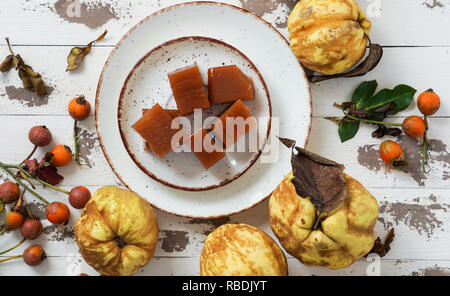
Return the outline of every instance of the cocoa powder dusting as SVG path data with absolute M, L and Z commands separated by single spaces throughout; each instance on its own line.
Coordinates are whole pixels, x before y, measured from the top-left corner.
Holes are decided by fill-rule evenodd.
M 48 104 L 49 98 L 54 89 L 54 88 L 50 86 L 46 86 L 47 95 L 43 96 L 39 96 L 34 92 L 28 90 L 22 87 L 16 87 L 11 85 L 5 87 L 6 94 L 10 100 L 18 101 L 28 107 L 36 107 L 46 105 Z
M 57 242 L 66 241 L 74 241 L 75 239 L 75 234 L 72 226 L 69 225 L 58 228 L 58 225 L 53 224 L 45 227 L 44 226 L 43 233 L 46 234 L 49 241 L 59 241 Z
M 228 217 L 220 217 L 222 218 L 210 219 L 193 219 L 188 222 L 188 224 L 205 224 L 209 226 L 207 230 L 206 230 L 201 233 L 207 236 L 213 231 L 220 226 L 229 222 L 230 222 L 231 219 Z
M 367 145 L 359 147 L 358 150 L 358 154 L 357 159 L 359 163 L 363 166 L 367 167 L 369 170 L 376 171 L 380 171 L 382 167 L 382 163 L 379 157 L 378 145 L 370 144 L 372 145 Z
M 92 29 L 94 29 L 102 26 L 112 19 L 119 19 L 117 14 L 113 7 L 109 4 L 103 4 L 99 3 L 93 4 L 87 4 L 80 1 L 78 6 L 76 2 L 64 0 L 57 0 L 54 5 L 54 9 L 59 16 L 63 19 L 71 23 L 83 24 Z
M 431 9 L 433 9 L 437 7 L 443 8 L 445 7 L 443 3 L 438 0 L 433 0 L 432 3 L 426 2 L 422 2 L 422 4 Z
M 291 11 L 295 6 L 299 0 L 269 0 L 265 1 L 257 0 L 239 0 L 243 8 L 250 11 L 255 14 L 262 17 L 266 14 L 276 13 L 275 19 L 271 18 L 272 23 L 279 28 L 287 28 L 287 20 L 289 15 Z
M 35 218 L 42 219 L 46 219 L 46 215 L 45 212 L 46 206 L 44 203 L 36 201 L 33 201 L 26 204 L 31 213 Z
M 378 220 L 383 225 L 386 230 L 390 228 L 394 225 L 399 225 L 400 221 L 411 229 L 416 231 L 420 234 L 426 234 L 429 239 L 433 235 L 435 231 L 443 226 L 443 221 L 439 220 L 436 212 L 439 211 L 447 212 L 447 210 L 450 206 L 449 204 L 442 204 L 434 203 L 430 205 L 411 204 L 398 202 L 394 203 L 384 201 L 380 203 L 380 216 Z
M 163 230 L 161 231 L 162 235 L 162 243 L 161 248 L 166 252 L 171 253 L 175 251 L 176 252 L 180 252 L 184 250 L 189 243 L 189 241 L 188 232 L 184 231 Z
M 89 157 L 92 153 L 92 148 L 93 150 L 96 146 L 98 141 L 98 139 L 95 132 L 90 133 L 86 130 L 82 129 L 81 127 L 77 127 L 78 142 L 79 154 L 80 159 L 82 162 L 82 164 L 86 165 L 90 168 L 91 168 L 93 164 L 89 158 Z
M 436 264 L 432 267 L 428 267 L 424 269 L 419 270 L 418 272 L 412 272 L 411 276 L 450 276 L 450 268 L 438 267 Z

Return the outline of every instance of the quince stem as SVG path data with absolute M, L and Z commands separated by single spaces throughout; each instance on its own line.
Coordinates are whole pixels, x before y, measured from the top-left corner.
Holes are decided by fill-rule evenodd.
M 319 228 L 319 225 L 321 221 L 322 210 L 321 208 L 318 214 L 315 222 L 313 228 L 313 230 L 315 230 Z

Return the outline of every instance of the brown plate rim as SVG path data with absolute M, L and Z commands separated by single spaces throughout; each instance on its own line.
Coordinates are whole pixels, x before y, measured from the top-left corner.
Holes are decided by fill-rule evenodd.
M 176 189 L 187 191 L 192 191 L 196 192 L 201 191 L 206 191 L 218 188 L 229 184 L 243 175 L 254 165 L 261 155 L 270 134 L 272 118 L 272 107 L 270 95 L 267 86 L 263 77 L 258 69 L 248 57 L 238 49 L 231 45 L 223 41 L 209 37 L 199 36 L 184 36 L 164 42 L 152 49 L 148 52 L 137 62 L 128 75 L 122 87 L 119 98 L 117 118 L 122 141 L 127 152 L 135 164 L 148 176 L 166 186 Z M 122 104 L 126 89 L 129 81 L 139 66 L 147 60 L 152 54 L 161 49 L 176 43 L 185 41 L 187 40 L 193 40 L 206 41 L 218 44 L 226 47 L 237 53 L 245 59 L 245 61 L 249 63 L 252 70 L 256 72 L 263 86 L 264 91 L 266 95 L 269 109 L 269 120 L 267 126 L 268 129 L 263 143 L 255 156 L 251 160 L 249 164 L 243 170 L 229 178 L 226 179 L 217 184 L 203 187 L 189 187 L 172 184 L 166 180 L 160 178 L 146 168 L 137 158 L 135 154 L 131 151 L 130 146 L 124 134 L 122 118 L 121 117 Z

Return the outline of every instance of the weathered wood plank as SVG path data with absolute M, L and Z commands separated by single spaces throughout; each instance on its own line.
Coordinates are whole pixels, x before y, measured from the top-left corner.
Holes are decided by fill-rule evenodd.
M 49 87 L 50 96 L 42 98 L 37 97 L 21 87 L 21 83 L 15 70 L 8 73 L 0 73 L 0 115 L 26 114 L 31 115 L 67 115 L 67 103 L 76 95 L 84 94 L 93 106 L 98 79 L 102 68 L 111 50 L 110 48 L 96 47 L 78 70 L 71 73 L 65 72 L 66 60 L 70 47 L 37 47 L 19 46 L 14 49 L 23 56 L 27 62 L 43 75 L 45 81 Z M 450 105 L 445 103 L 445 98 L 450 96 L 450 91 L 446 85 L 450 78 L 450 74 L 447 70 L 450 66 L 449 48 L 386 48 L 383 59 L 376 69 L 363 77 L 347 79 L 339 79 L 311 85 L 313 101 L 313 116 L 338 116 L 343 113 L 332 106 L 333 102 L 341 103 L 349 99 L 357 85 L 363 81 L 376 79 L 379 84 L 379 89 L 386 88 L 392 88 L 398 84 L 407 84 L 417 89 L 416 99 L 420 92 L 432 87 L 441 97 L 443 102 L 440 110 L 435 116 L 450 116 Z M 420 114 L 413 104 L 409 109 L 399 114 L 401 116 Z M 0 48 L 0 52 L 7 56 L 7 48 Z M 51 59 L 43 59 L 42 56 L 51 56 Z M 119 98 L 110 98 L 114 100 Z
M 44 0 L 22 1 L 4 0 L 0 12 L 0 27 L 5 28 L 3 34 L 9 35 L 15 44 L 47 44 L 51 45 L 72 44 L 85 44 L 91 40 L 95 39 L 97 34 L 106 27 L 110 30 L 110 34 L 102 44 L 107 45 L 113 45 L 135 24 L 143 18 L 164 7 L 175 4 L 188 1 L 167 0 L 149 1 L 124 1 L 104 0 L 100 2 L 91 0 L 80 1 L 81 5 L 79 11 L 75 5 L 70 5 L 72 1 L 60 0 L 50 3 Z M 394 46 L 450 46 L 450 37 L 445 30 L 450 26 L 449 7 L 447 1 L 435 1 L 431 0 L 417 1 L 404 0 L 388 1 L 369 1 L 357 0 L 363 10 L 372 20 L 372 37 L 374 41 L 383 45 Z M 259 15 L 276 26 L 283 34 L 287 35 L 286 23 L 288 14 L 296 2 L 292 0 L 267 1 L 251 0 L 225 0 L 224 2 L 243 7 Z
M 448 249 L 450 242 L 450 235 L 448 222 L 450 218 L 450 203 L 447 198 L 450 193 L 450 189 L 437 189 L 432 191 L 425 189 L 405 189 L 371 188 L 371 193 L 378 199 L 380 210 L 380 217 L 375 229 L 375 234 L 383 239 L 389 230 L 394 227 L 396 231 L 396 237 L 392 245 L 392 249 L 384 259 L 391 260 L 450 260 Z M 225 223 L 245 223 L 258 227 L 276 239 L 269 226 L 268 199 L 265 202 L 246 212 L 226 218 L 211 220 L 200 220 L 178 217 L 156 210 L 159 222 L 160 232 L 155 256 L 179 258 L 188 257 L 199 257 L 203 246 L 203 242 L 207 235 L 217 227 Z M 82 211 L 71 209 L 71 218 L 68 226 L 62 227 L 59 231 L 45 219 L 44 206 L 37 202 L 35 198 L 27 194 L 25 199 L 30 203 L 33 214 L 42 219 L 45 229 L 43 235 L 31 243 L 38 243 L 42 245 L 50 256 L 68 256 L 78 251 L 73 232 L 73 226 Z M 20 233 L 16 232 L 5 234 L 0 241 L 0 250 L 6 249 L 21 239 Z M 49 200 L 67 202 L 66 197 L 62 194 L 54 191 L 37 189 Z M 20 254 L 31 242 L 26 243 L 10 254 Z M 93 192 L 99 188 L 96 186 L 89 189 Z
M 399 84 L 406 84 L 411 86 L 417 90 L 413 104 L 406 110 L 396 115 L 400 117 L 411 115 L 421 115 L 419 111 L 416 107 L 415 101 L 420 93 L 431 88 L 439 94 L 442 102 L 440 110 L 434 116 L 450 116 L 450 105 L 445 103 L 445 98 L 450 97 L 450 90 L 447 83 L 450 79 L 450 73 L 447 69 L 450 67 L 450 61 L 449 48 L 385 48 L 383 57 L 379 65 L 373 71 L 362 77 L 347 79 L 337 79 L 319 83 L 312 84 L 313 110 L 314 116 L 342 116 L 342 111 L 332 106 L 334 102 L 340 103 L 351 100 L 352 93 L 362 81 L 377 80 L 378 84 L 378 91 L 384 88 L 392 89 Z
M 450 136 L 444 127 L 450 126 L 450 118 L 434 118 L 430 120 L 430 126 L 429 137 L 433 140 L 430 153 L 431 160 L 430 165 L 431 171 L 428 175 L 421 174 L 420 162 L 421 148 L 417 141 L 403 136 L 400 142 L 407 151 L 407 157 L 410 161 L 412 174 L 395 171 L 388 172 L 387 168 L 378 157 L 378 145 L 382 141 L 371 137 L 374 126 L 363 125 L 354 139 L 342 144 L 338 138 L 337 127 L 336 123 L 320 118 L 314 118 L 312 131 L 308 146 L 311 150 L 345 164 L 349 174 L 356 176 L 368 187 L 392 187 L 425 188 L 448 188 L 450 181 L 450 158 L 449 154 Z M 47 125 L 54 134 L 53 144 L 64 144 L 73 148 L 72 130 L 73 122 L 69 116 L 50 116 L 46 117 L 36 116 L 0 116 L 0 139 L 10 139 L 2 143 L 2 148 L 0 152 L 0 159 L 5 162 L 16 163 L 26 156 L 32 148 L 32 144 L 28 142 L 27 137 L 28 130 L 35 125 Z M 106 162 L 96 137 L 93 116 L 86 121 L 79 124 L 83 130 L 81 138 L 81 153 L 83 162 L 88 163 L 91 167 L 85 166 L 79 167 L 74 163 L 60 169 L 65 178 L 64 185 L 102 185 L 119 184 L 117 179 Z M 51 146 L 38 149 L 37 157 L 42 157 L 45 151 L 51 150 Z M 285 138 L 291 135 L 280 135 Z
M 287 259 L 288 265 L 289 275 L 312 276 L 328 276 L 332 275 L 349 276 L 381 275 L 410 276 L 426 275 L 429 276 L 446 276 L 450 275 L 450 261 L 442 261 L 384 260 L 380 262 L 379 267 L 374 268 L 375 262 L 369 262 L 362 260 L 357 262 L 350 267 L 342 270 L 335 271 L 324 268 L 313 268 L 303 265 L 295 259 Z M 91 276 L 95 276 L 99 274 L 76 255 L 70 257 L 50 257 L 41 265 L 37 267 L 30 267 L 19 261 L 20 260 L 7 262 L 3 264 L 9 271 L 0 269 L 0 275 L 10 275 L 12 270 L 20 270 L 20 274 L 25 276 L 40 275 L 54 276 L 75 275 L 82 273 L 86 273 Z M 155 258 L 142 270 L 137 272 L 135 276 L 163 276 L 167 275 L 172 276 L 199 275 L 199 258 Z
M 407 83 L 421 91 L 433 87 L 444 99 L 450 95 L 447 85 L 450 76 L 448 72 L 450 37 L 446 31 L 450 24 L 448 3 L 441 1 L 381 1 L 381 15 L 377 17 L 369 11 L 377 1 L 358 0 L 363 9 L 371 15 L 373 27 L 371 36 L 374 42 L 387 46 L 384 57 L 378 68 L 363 78 L 333 80 L 313 85 L 314 115 L 313 128 L 308 148 L 345 164 L 349 174 L 359 179 L 378 199 L 380 206 L 380 218 L 376 228 L 376 234 L 383 237 L 391 227 L 395 227 L 397 236 L 387 257 L 383 258 L 380 265 L 382 275 L 450 275 L 450 258 L 448 253 L 450 206 L 449 200 L 450 158 L 448 148 L 450 140 L 446 127 L 450 125 L 450 108 L 445 104 L 431 122 L 430 137 L 432 141 L 431 154 L 431 172 L 426 176 L 420 173 L 418 162 L 420 146 L 404 137 L 400 141 L 412 159 L 413 166 L 412 175 L 399 172 L 388 172 L 377 156 L 380 140 L 370 138 L 371 128 L 364 126 L 354 140 L 341 144 L 338 138 L 336 124 L 320 118 L 326 116 L 339 115 L 339 111 L 331 107 L 333 101 L 341 102 L 350 96 L 357 84 L 364 80 L 377 79 L 381 87 L 392 87 L 396 84 Z M 4 0 L 0 9 L 0 23 L 3 34 L 9 36 L 13 44 L 26 45 L 14 47 L 44 78 L 51 90 L 50 96 L 41 100 L 20 88 L 20 82 L 15 72 L 0 75 L 0 161 L 19 162 L 32 148 L 27 139 L 28 129 L 34 125 L 47 124 L 54 133 L 54 143 L 72 144 L 72 119 L 66 115 L 67 104 L 72 97 L 83 93 L 93 105 L 98 77 L 111 48 L 128 29 L 144 17 L 166 6 L 181 2 L 173 0 L 141 1 L 83 1 L 91 5 L 81 7 L 81 18 L 68 16 L 64 0 L 55 1 L 54 5 L 42 0 L 24 1 Z M 273 237 L 268 221 L 267 200 L 260 205 L 242 214 L 217 220 L 200 221 L 177 217 L 157 211 L 161 232 L 154 259 L 139 275 L 198 275 L 198 258 L 206 235 L 223 223 L 246 223 L 259 227 Z M 45 233 L 33 243 L 41 243 L 51 258 L 41 266 L 32 269 L 19 261 L 6 263 L 0 267 L 0 275 L 12 274 L 31 275 L 65 275 L 86 272 L 92 275 L 97 274 L 78 256 L 72 228 L 81 211 L 71 209 L 72 215 L 69 225 L 58 232 L 44 219 Z M 83 161 L 91 165 L 80 168 L 73 164 L 60 170 L 65 177 L 64 188 L 69 189 L 75 185 L 89 185 L 93 193 L 101 185 L 120 185 L 104 158 L 96 138 L 93 115 L 80 125 L 82 129 L 81 149 Z M 229 0 L 225 1 L 246 8 L 260 15 L 273 24 L 286 36 L 286 18 L 295 0 L 268 1 L 244 0 Z M 71 46 L 85 44 L 96 37 L 106 27 L 110 31 L 105 41 L 96 46 L 78 71 L 72 73 L 65 73 L 65 60 Z M 333 271 L 323 268 L 308 268 L 288 255 L 290 275 L 366 275 L 369 263 L 364 258 L 345 270 Z M 20 234 L 16 232 L 4 235 L 0 241 L 0 250 L 10 246 L 20 239 Z M 51 201 L 66 201 L 66 197 L 60 193 L 38 188 Z M 32 211 L 43 217 L 43 207 L 32 203 Z M 398 117 L 418 113 L 412 107 Z M 32 242 L 27 242 L 11 254 L 18 254 Z M 0 53 L 7 56 L 8 50 L 2 43 Z M 389 48 L 393 46 L 416 46 L 420 47 Z M 37 155 L 41 156 L 46 149 L 39 149 Z M 5 173 L 0 171 L 0 179 L 6 178 Z M 88 9 L 91 17 L 85 17 Z M 52 28 L 51 34 L 44 28 Z M 34 200 L 27 195 L 27 200 Z
M 429 153 L 430 159 L 428 173 L 424 174 L 421 167 L 421 144 L 417 140 L 401 135 L 399 142 L 403 148 L 410 165 L 410 173 L 406 173 L 396 170 L 389 170 L 379 157 L 379 143 L 388 138 L 399 141 L 396 138 L 388 137 L 384 139 L 373 139 L 370 134 L 375 130 L 374 126 L 363 124 L 355 138 L 341 144 L 337 131 L 338 125 L 334 122 L 319 118 L 314 118 L 310 140 L 308 144 L 309 149 L 344 164 L 349 174 L 355 176 L 365 185 L 369 187 L 390 187 L 409 188 L 413 187 L 428 188 L 448 188 L 450 172 L 450 138 L 446 127 L 450 126 L 449 118 L 434 118 L 429 120 L 430 127 L 429 134 L 430 144 Z M 396 118 L 397 123 L 402 121 Z

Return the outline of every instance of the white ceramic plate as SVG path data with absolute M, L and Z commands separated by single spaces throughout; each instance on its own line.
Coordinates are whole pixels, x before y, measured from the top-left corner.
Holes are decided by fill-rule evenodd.
M 235 48 L 221 41 L 210 38 L 192 36 L 171 40 L 153 49 L 142 58 L 129 74 L 121 92 L 118 115 L 119 125 L 123 142 L 130 156 L 139 167 L 149 176 L 165 185 L 178 189 L 195 191 L 210 190 L 228 184 L 242 175 L 255 163 L 263 149 L 267 139 L 270 128 L 271 110 L 270 98 L 264 81 L 257 69 L 249 59 Z M 250 108 L 252 116 L 258 120 L 258 127 L 252 130 L 259 141 L 257 148 L 250 152 L 249 140 L 250 134 L 240 138 L 223 159 L 206 171 L 194 153 L 173 151 L 161 159 L 153 153 L 146 151 L 143 139 L 131 126 L 142 116 L 142 109 L 151 107 L 157 103 L 168 110 L 177 108 L 167 76 L 171 71 L 196 63 L 198 65 L 204 82 L 208 81 L 207 72 L 209 68 L 225 65 L 236 65 L 248 76 L 253 79 L 255 99 L 243 102 Z M 202 119 L 197 123 L 208 122 L 208 118 L 212 121 L 231 104 L 215 104 L 202 112 Z M 195 126 L 194 115 L 186 117 L 192 125 L 187 134 L 191 134 L 199 128 Z M 237 147 L 244 147 L 237 152 Z M 208 129 L 209 125 L 203 126 Z
M 144 19 L 127 33 L 116 46 L 106 62 L 98 83 L 96 102 L 96 122 L 98 134 L 103 151 L 112 169 L 125 186 L 145 198 L 154 206 L 167 212 L 182 216 L 201 218 L 210 218 L 230 215 L 250 208 L 266 198 L 290 170 L 290 150 L 282 147 L 275 137 L 279 135 L 297 140 L 297 145 L 304 146 L 309 138 L 311 122 L 311 97 L 308 83 L 302 68 L 290 49 L 287 42 L 279 32 L 262 19 L 240 8 L 220 3 L 210 2 L 192 2 L 166 8 Z M 122 141 L 118 120 L 119 100 L 122 88 L 127 77 L 138 61 L 151 50 L 171 40 L 182 38 L 187 36 L 199 36 L 216 39 L 228 44 L 237 49 L 251 60 L 264 79 L 270 97 L 272 110 L 272 121 L 268 143 L 265 146 L 265 151 L 249 169 L 234 181 L 214 189 L 203 191 L 186 191 L 167 186 L 148 176 L 133 160 Z M 175 183 L 176 179 L 167 174 L 163 177 Z

